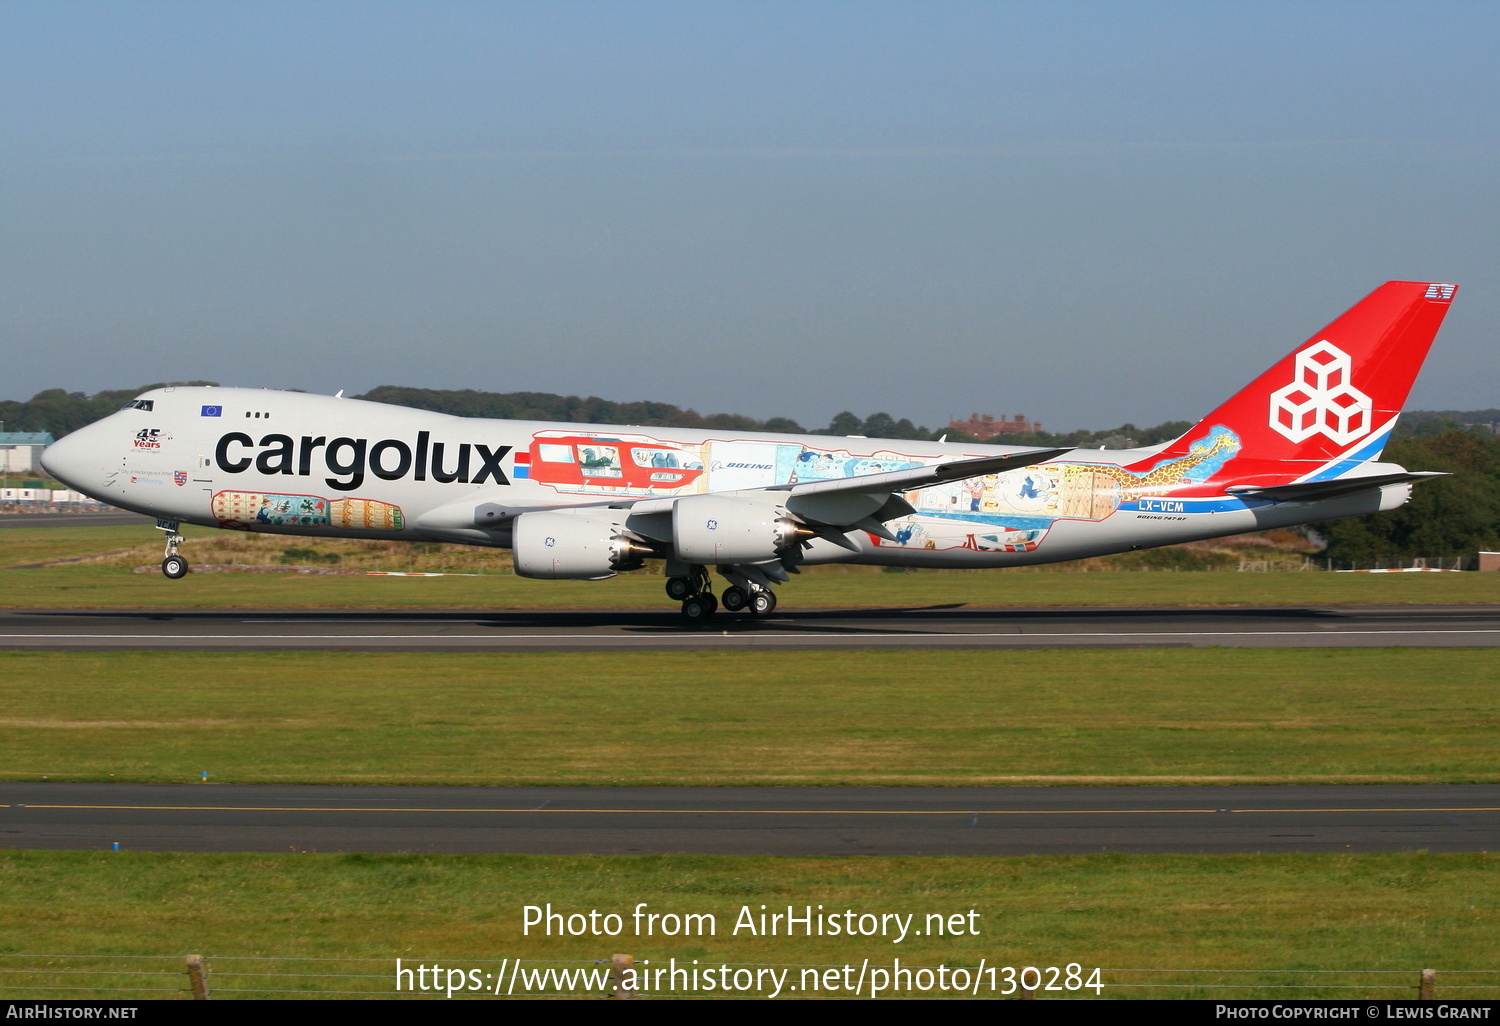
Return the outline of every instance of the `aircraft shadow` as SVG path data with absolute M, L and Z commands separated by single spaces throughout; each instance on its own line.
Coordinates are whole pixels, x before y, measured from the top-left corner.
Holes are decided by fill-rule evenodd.
M 505 632 L 613 630 L 633 634 L 776 634 L 811 631 L 832 634 L 900 633 L 923 634 L 957 633 L 980 626 L 1040 628 L 1119 625 L 1126 630 L 1140 630 L 1153 621 L 1164 629 L 1186 626 L 1337 622 L 1358 618 L 1348 610 L 1299 607 L 1218 608 L 994 609 L 952 604 L 851 609 L 782 609 L 764 619 L 721 612 L 704 622 L 685 622 L 676 609 L 642 610 L 521 610 L 489 611 L 377 610 L 75 610 L 27 611 L 24 615 L 158 624 L 171 623 L 205 631 L 214 627 L 250 634 L 259 626 L 343 627 L 353 629 L 476 627 Z

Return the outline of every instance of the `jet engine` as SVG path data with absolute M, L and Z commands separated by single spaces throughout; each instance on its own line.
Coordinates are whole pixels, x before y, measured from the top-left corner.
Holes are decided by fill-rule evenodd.
M 625 511 L 610 509 L 582 509 L 574 511 L 540 511 L 523 513 L 513 521 L 512 547 L 516 573 L 528 578 L 593 580 L 608 578 L 619 572 L 638 568 L 651 549 L 624 529 Z
M 781 557 L 795 550 L 802 539 L 813 536 L 813 532 L 790 517 L 781 503 L 709 493 L 678 498 L 673 506 L 672 539 L 676 558 L 684 562 L 711 565 L 758 563 Z

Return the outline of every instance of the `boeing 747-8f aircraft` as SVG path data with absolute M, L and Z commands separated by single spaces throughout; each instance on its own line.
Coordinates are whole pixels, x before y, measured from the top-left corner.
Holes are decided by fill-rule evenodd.
M 1388 281 L 1174 441 L 1145 450 L 1074 450 L 650 427 L 579 425 L 471 419 L 336 397 L 236 388 L 167 387 L 146 392 L 112 415 L 63 438 L 44 452 L 43 467 L 72 488 L 113 505 L 157 517 L 166 537 L 165 576 L 180 579 L 189 567 L 177 551 L 181 523 L 276 534 L 442 541 L 512 549 L 517 573 L 534 578 L 596 580 L 665 559 L 666 593 L 694 621 L 715 614 L 711 569 L 728 581 L 723 607 L 765 616 L 777 604 L 773 588 L 803 565 L 838 562 L 917 567 L 984 568 L 1046 563 L 1397 509 L 1408 499 L 1413 482 L 1433 475 L 1378 461 L 1457 286 L 1443 283 Z

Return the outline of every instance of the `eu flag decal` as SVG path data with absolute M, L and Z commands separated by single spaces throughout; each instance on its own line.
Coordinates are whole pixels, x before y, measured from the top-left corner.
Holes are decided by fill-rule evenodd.
M 201 407 L 201 417 L 221 417 L 222 413 L 222 407 L 215 405 L 205 405 Z

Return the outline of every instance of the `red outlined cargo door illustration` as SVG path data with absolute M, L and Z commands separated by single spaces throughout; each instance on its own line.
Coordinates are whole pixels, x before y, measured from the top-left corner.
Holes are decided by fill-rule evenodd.
M 545 432 L 535 435 L 529 450 L 528 479 L 564 492 L 648 493 L 654 491 L 675 491 L 694 484 L 703 475 L 703 465 L 693 448 L 639 436 L 601 436 L 555 432 Z

